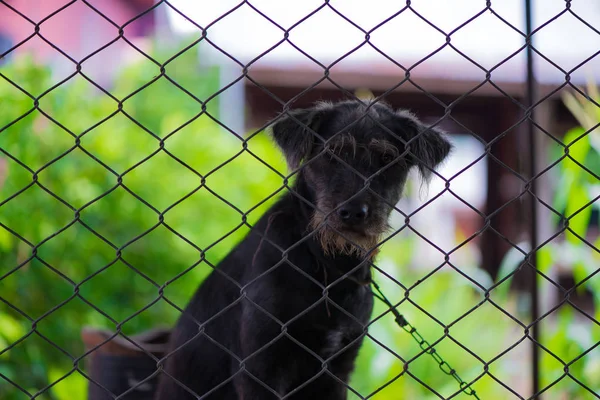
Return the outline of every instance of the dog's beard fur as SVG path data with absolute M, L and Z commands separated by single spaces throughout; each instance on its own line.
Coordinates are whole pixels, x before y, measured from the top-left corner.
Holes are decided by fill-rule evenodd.
M 325 219 L 325 215 L 320 212 L 315 211 L 312 216 L 310 225 L 312 229 L 316 231 L 315 236 L 325 254 L 330 255 L 348 255 L 360 257 L 366 256 L 369 254 L 374 256 L 377 251 L 377 247 L 381 240 L 385 232 L 389 229 L 389 225 L 385 223 L 383 228 L 378 233 L 373 232 L 357 233 L 336 228 L 335 230 Z

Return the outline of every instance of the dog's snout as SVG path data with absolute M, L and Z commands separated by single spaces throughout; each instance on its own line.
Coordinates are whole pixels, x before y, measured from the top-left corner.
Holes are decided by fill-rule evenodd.
M 366 220 L 368 216 L 369 208 L 366 203 L 349 203 L 339 208 L 337 212 L 339 217 L 345 222 L 352 224 L 360 223 Z

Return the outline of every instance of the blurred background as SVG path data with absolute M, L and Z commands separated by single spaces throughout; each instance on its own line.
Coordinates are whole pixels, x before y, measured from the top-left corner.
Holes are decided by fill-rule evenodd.
M 599 262 L 600 135 L 597 82 L 600 77 L 600 3 L 593 0 L 533 2 L 533 57 L 536 82 L 537 200 L 526 189 L 530 154 L 526 117 L 525 1 L 509 0 L 500 2 L 420 0 L 405 3 L 385 0 L 299 1 L 86 0 L 0 0 L 0 399 L 51 399 L 86 399 L 87 378 L 73 366 L 75 360 L 83 371 L 86 358 L 80 337 L 83 326 L 120 330 L 127 335 L 174 323 L 179 313 L 170 303 L 183 307 L 200 282 L 249 228 L 275 200 L 287 173 L 284 161 L 263 129 L 285 106 L 306 107 L 317 101 L 381 95 L 393 107 L 410 109 L 423 120 L 447 130 L 457 149 L 428 186 L 413 177 L 394 217 L 395 234 L 383 246 L 378 266 L 390 276 L 377 275 L 380 284 L 401 312 L 428 339 L 467 382 L 481 376 L 473 386 L 482 399 L 528 398 L 531 394 L 531 341 L 524 328 L 531 323 L 530 268 L 521 264 L 530 247 L 532 200 L 537 208 L 537 261 L 541 320 L 535 324 L 540 336 L 540 382 L 547 399 L 588 399 L 600 397 L 600 366 L 598 312 L 600 282 L 596 275 Z M 375 340 L 365 340 L 351 385 L 363 396 L 378 399 L 449 397 L 458 391 L 456 381 L 442 373 L 430 358 L 421 356 L 419 346 L 387 316 L 375 319 L 387 309 L 378 303 L 370 331 Z M 407 359 L 411 375 L 401 374 Z

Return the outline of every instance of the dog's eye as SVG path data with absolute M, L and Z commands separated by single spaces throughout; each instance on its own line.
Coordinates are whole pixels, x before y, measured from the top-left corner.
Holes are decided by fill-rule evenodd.
M 383 154 L 381 158 L 382 162 L 385 164 L 387 164 L 393 161 L 394 159 L 393 155 L 391 154 Z

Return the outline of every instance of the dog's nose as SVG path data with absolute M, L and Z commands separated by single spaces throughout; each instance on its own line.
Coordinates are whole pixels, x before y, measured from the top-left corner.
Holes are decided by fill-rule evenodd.
M 349 203 L 339 208 L 337 212 L 339 217 L 346 223 L 360 223 L 364 221 L 368 217 L 368 213 L 369 209 L 368 205 L 364 203 Z

